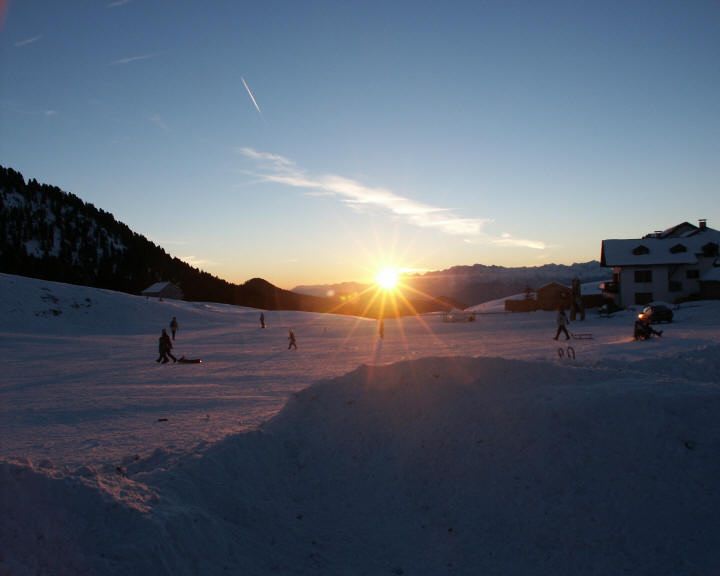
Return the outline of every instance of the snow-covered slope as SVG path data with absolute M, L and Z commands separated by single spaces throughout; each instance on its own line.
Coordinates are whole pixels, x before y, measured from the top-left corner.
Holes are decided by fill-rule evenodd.
M 443 324 L 439 315 L 385 322 L 385 341 L 379 341 L 372 321 L 299 313 L 267 314 L 269 329 L 259 330 L 257 310 L 154 300 L 0 275 L 0 341 L 5 359 L 0 398 L 0 574 L 621 574 L 712 574 L 720 571 L 717 480 L 720 476 L 720 305 L 704 302 L 680 309 L 660 340 L 631 341 L 632 312 L 571 325 L 573 332 L 593 333 L 593 340 L 571 340 L 578 360 L 558 359 L 552 314 L 481 315 L 475 323 Z M 204 357 L 201 366 L 156 365 L 156 335 L 174 314 L 181 323 L 175 352 Z M 286 351 L 286 329 L 291 325 L 298 335 L 299 351 Z

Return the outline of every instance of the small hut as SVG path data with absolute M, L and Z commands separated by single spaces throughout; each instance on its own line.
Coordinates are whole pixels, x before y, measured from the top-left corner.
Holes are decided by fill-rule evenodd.
M 552 282 L 541 287 L 537 291 L 538 308 L 544 310 L 555 310 L 561 306 L 567 309 L 570 307 L 572 299 L 572 288 L 555 282 Z
M 141 292 L 141 295 L 148 297 L 163 298 L 182 300 L 183 298 L 183 292 L 178 286 L 170 282 L 157 282 L 147 288 Z

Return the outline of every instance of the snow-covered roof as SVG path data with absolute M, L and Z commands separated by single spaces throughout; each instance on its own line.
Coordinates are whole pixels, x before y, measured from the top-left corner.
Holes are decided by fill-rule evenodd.
M 143 294 L 148 293 L 155 293 L 160 292 L 169 286 L 172 286 L 172 282 L 159 282 L 155 283 L 147 288 L 142 292 Z
M 601 262 L 602 266 L 644 266 L 670 264 L 692 264 L 697 263 L 697 254 L 702 253 L 702 247 L 709 243 L 720 243 L 720 232 L 713 229 L 707 228 L 690 236 L 684 237 L 678 237 L 630 239 L 615 239 L 603 240 Z

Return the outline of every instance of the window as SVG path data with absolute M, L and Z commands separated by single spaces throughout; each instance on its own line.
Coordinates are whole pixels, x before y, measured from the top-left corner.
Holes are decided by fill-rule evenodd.
M 644 245 L 640 245 L 635 248 L 632 251 L 634 255 L 642 255 L 647 254 L 649 253 L 649 249 L 645 246 Z
M 645 292 L 639 292 L 635 294 L 635 305 L 645 305 L 650 303 L 653 299 L 653 294 Z
M 689 279 L 699 279 L 700 274 L 699 270 L 689 269 L 691 270 L 686 270 L 686 278 Z
M 681 292 L 682 290 L 682 283 L 678 281 L 669 281 L 669 291 L 672 292 Z
M 683 245 L 681 244 L 677 244 L 671 248 L 670 252 L 674 254 L 687 252 L 687 248 Z
M 702 247 L 703 256 L 710 257 L 714 256 L 718 256 L 719 251 L 717 243 L 711 242 Z
M 652 270 L 639 270 L 634 272 L 634 279 L 635 283 L 648 283 L 652 282 Z

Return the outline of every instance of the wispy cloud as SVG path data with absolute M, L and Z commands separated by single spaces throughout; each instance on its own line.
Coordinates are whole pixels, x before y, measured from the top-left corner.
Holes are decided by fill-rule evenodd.
M 323 195 L 337 197 L 344 203 L 352 207 L 365 207 L 383 210 L 394 216 L 419 227 L 435 229 L 447 234 L 476 236 L 481 234 L 483 227 L 489 220 L 481 218 L 466 218 L 458 216 L 449 209 L 425 204 L 397 194 L 386 188 L 368 186 L 355 180 L 331 174 L 319 175 L 310 175 L 299 169 L 293 161 L 275 154 L 257 151 L 251 148 L 241 148 L 237 150 L 246 157 L 258 162 L 263 171 L 257 175 L 264 181 L 310 190 L 309 195 Z
M 163 119 L 159 114 L 153 114 L 147 119 L 154 125 L 165 131 L 169 130 L 168 126 Z
M 51 117 L 59 114 L 56 110 L 49 108 L 41 108 L 29 106 L 24 103 L 11 100 L 0 99 L 0 109 L 10 113 L 33 116 L 40 116 Z
M 106 5 L 107 8 L 114 8 L 122 6 L 127 4 L 131 2 L 133 0 L 116 0 L 112 2 L 111 2 Z
M 34 43 L 38 41 L 42 38 L 42 35 L 39 35 L 31 37 L 15 42 L 14 45 L 16 47 L 23 47 Z
M 258 113 L 262 115 L 261 109 L 260 108 L 252 91 L 247 83 L 244 78 L 245 77 L 241 77 L 241 80 L 254 106 L 258 112 Z
M 522 247 L 538 250 L 544 250 L 548 247 L 545 242 L 512 237 L 514 236 L 508 233 L 504 233 L 498 238 L 493 239 L 492 243 L 499 246 Z
M 217 263 L 211 260 L 197 258 L 193 255 L 189 255 L 185 256 L 181 256 L 180 259 L 181 260 L 192 266 L 197 267 L 211 265 L 216 265 Z
M 542 250 L 546 247 L 544 242 L 517 238 L 507 234 L 498 237 L 488 234 L 484 228 L 494 220 L 490 218 L 465 217 L 458 214 L 453 209 L 431 205 L 400 195 L 386 188 L 370 186 L 356 180 L 332 174 L 312 175 L 301 169 L 291 160 L 276 154 L 258 151 L 250 147 L 237 148 L 238 153 L 256 162 L 258 169 L 253 176 L 264 182 L 275 183 L 305 190 L 307 195 L 335 197 L 351 208 L 372 208 L 384 211 L 396 218 L 418 227 L 436 230 L 445 234 L 464 237 L 468 242 L 513 247 L 522 247 Z
M 122 65 L 137 61 L 146 60 L 154 57 L 155 55 L 154 53 L 146 54 L 128 57 L 122 58 L 111 62 L 111 65 Z
M 180 246 L 189 244 L 189 242 L 184 240 L 164 239 L 153 239 L 154 242 L 162 246 L 169 245 L 180 245 Z

